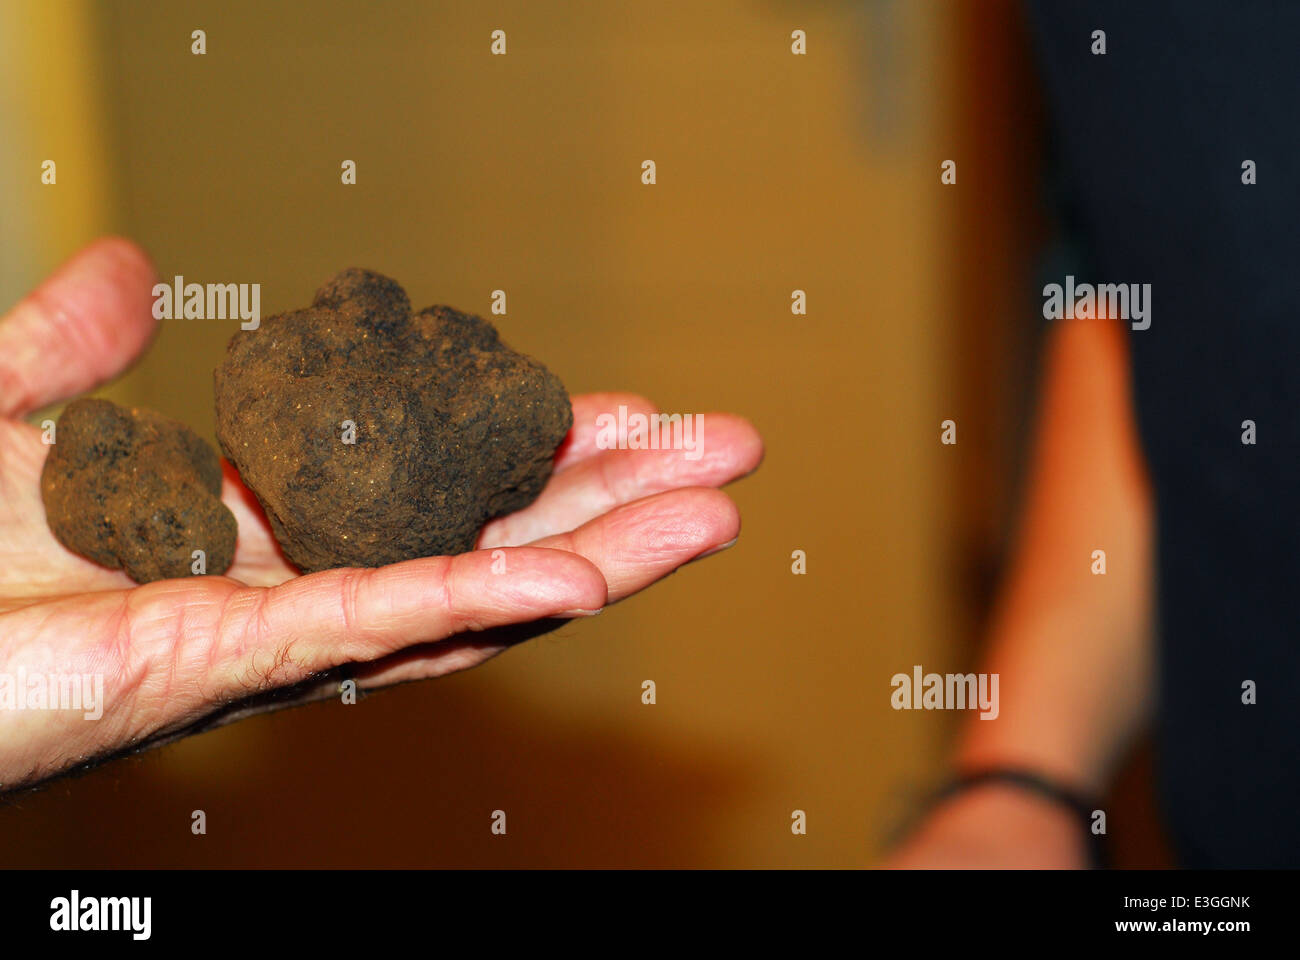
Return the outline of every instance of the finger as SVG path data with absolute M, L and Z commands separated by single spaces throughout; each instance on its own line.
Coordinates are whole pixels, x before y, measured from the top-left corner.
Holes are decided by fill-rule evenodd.
M 577 552 L 600 568 L 608 586 L 608 602 L 613 602 L 645 588 L 685 564 L 731 545 L 739 534 L 739 514 L 729 498 L 719 491 L 699 488 L 669 492 L 620 507 L 573 532 L 539 541 L 539 545 Z M 371 663 L 356 671 L 355 677 L 360 688 L 374 688 L 433 677 L 476 666 L 510 646 L 555 628 L 554 621 L 509 627 L 480 635 L 468 635 L 439 643 L 414 646 Z
M 691 488 L 660 494 L 618 508 L 572 532 L 548 538 L 532 546 L 570 552 L 584 558 L 600 570 L 607 588 L 606 602 L 613 603 L 647 587 L 685 564 L 732 545 L 738 539 L 740 523 L 738 510 L 726 494 L 713 489 Z M 393 655 L 373 658 L 371 663 L 357 670 L 356 679 L 360 687 L 373 688 L 441 675 L 478 665 L 527 635 L 512 636 L 509 631 L 495 630 L 481 637 L 469 635 L 441 644 L 412 645 Z
M 627 393 L 606 392 L 573 396 L 572 401 L 574 423 L 568 435 L 557 452 L 554 467 L 556 474 L 600 451 L 595 442 L 598 435 L 597 420 L 601 415 L 607 413 L 617 417 L 620 405 L 626 407 L 629 414 L 640 413 L 647 415 L 658 412 L 657 407 L 649 400 L 638 395 Z
M 704 414 L 698 422 L 703 425 L 697 459 L 686 450 L 607 450 L 588 457 L 552 479 L 538 499 L 527 508 L 487 524 L 479 538 L 479 548 L 530 543 L 547 536 L 573 529 L 618 506 L 669 490 L 694 486 L 719 487 L 753 471 L 763 458 L 763 446 L 759 434 L 747 420 L 728 414 Z
M 137 246 L 119 237 L 98 240 L 68 261 L 0 321 L 0 415 L 21 416 L 52 403 L 83 393 L 121 373 L 143 350 L 157 328 L 151 305 L 155 273 L 149 259 Z
M 222 690 L 248 693 L 294 683 L 343 663 L 370 661 L 417 643 L 437 640 L 462 632 L 600 609 L 606 602 L 606 585 L 598 569 L 581 557 L 560 551 L 529 547 L 415 560 L 375 569 L 339 569 L 308 575 L 266 590 L 240 589 L 225 605 L 213 654 L 213 680 Z
M 571 532 L 543 538 L 532 546 L 573 552 L 587 559 L 601 571 L 608 588 L 608 602 L 613 603 L 649 586 L 686 563 L 732 545 L 739 537 L 740 517 L 737 507 L 725 493 L 705 487 L 669 491 L 618 507 Z

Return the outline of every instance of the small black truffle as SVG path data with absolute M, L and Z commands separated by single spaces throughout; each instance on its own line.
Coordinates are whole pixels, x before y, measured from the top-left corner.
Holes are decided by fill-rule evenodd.
M 137 583 L 195 574 L 195 550 L 204 551 L 203 573 L 223 574 L 232 563 L 238 527 L 233 515 L 220 500 L 222 477 L 219 458 L 215 450 L 184 425 L 142 408 L 125 409 L 103 399 L 81 399 L 67 406 L 56 424 L 55 439 L 42 470 L 41 490 L 49 526 L 59 541 L 71 550 L 105 566 L 123 569 Z

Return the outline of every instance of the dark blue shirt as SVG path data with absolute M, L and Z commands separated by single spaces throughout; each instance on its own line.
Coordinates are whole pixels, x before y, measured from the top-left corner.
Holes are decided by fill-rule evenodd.
M 1045 87 L 1065 195 L 1096 280 L 1152 284 L 1151 327 L 1130 333 L 1137 418 L 1154 488 L 1157 515 L 1158 677 L 1157 753 L 1160 799 L 1181 864 L 1202 867 L 1300 866 L 1300 514 L 1300 315 L 1296 308 L 1300 247 L 1300 3 L 1098 0 L 1085 3 L 1033 0 L 1030 19 Z M 1243 185 L 1243 161 L 1254 161 L 1257 184 Z M 1094 30 L 1105 31 L 1106 54 L 1092 54 Z M 1243 704 L 1243 683 L 1257 687 L 1257 704 Z M 1247 419 L 1255 423 L 1256 444 L 1241 442 Z

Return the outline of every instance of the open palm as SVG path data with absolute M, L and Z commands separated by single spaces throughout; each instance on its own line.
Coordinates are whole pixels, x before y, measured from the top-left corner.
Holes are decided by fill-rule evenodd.
M 107 239 L 86 248 L 0 322 L 0 677 L 102 676 L 103 716 L 89 721 L 80 710 L 6 709 L 0 700 L 0 791 L 34 783 L 70 768 L 269 709 L 335 694 L 344 675 L 364 689 L 430 677 L 477 665 L 515 642 L 634 594 L 689 561 L 735 541 L 739 515 L 729 497 L 714 488 L 754 470 L 762 456 L 761 440 L 747 421 L 725 414 L 707 414 L 708 439 L 700 459 L 688 461 L 680 451 L 613 451 L 596 449 L 596 416 L 624 404 L 632 411 L 653 411 L 647 400 L 620 393 L 574 397 L 574 427 L 557 455 L 554 475 L 537 502 L 484 528 L 476 551 L 453 557 L 422 558 L 375 569 L 338 569 L 302 576 L 284 560 L 255 499 L 227 464 L 223 494 L 240 527 L 234 562 L 227 574 L 143 584 L 70 553 L 48 531 L 38 481 L 47 451 L 40 431 L 19 418 L 97 386 L 123 371 L 152 338 L 153 269 L 142 251 L 123 239 Z

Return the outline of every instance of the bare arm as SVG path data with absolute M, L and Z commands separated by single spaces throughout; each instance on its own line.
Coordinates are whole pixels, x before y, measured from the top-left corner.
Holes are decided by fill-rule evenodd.
M 1151 702 L 1152 507 L 1134 421 L 1125 330 L 1119 322 L 1107 320 L 1060 321 L 1050 335 L 1030 480 L 1014 561 L 997 603 L 986 670 L 1000 675 L 1000 715 L 991 721 L 973 717 L 965 726 L 955 760 L 960 768 L 1005 765 L 1032 768 L 1080 791 L 1099 792 L 1131 739 L 1145 722 Z M 988 786 L 960 794 L 935 811 L 892 861 L 895 866 L 1075 866 L 1083 864 L 1082 832 L 1065 810 L 1014 787 Z M 1095 550 L 1105 551 L 1106 575 L 1092 573 Z

